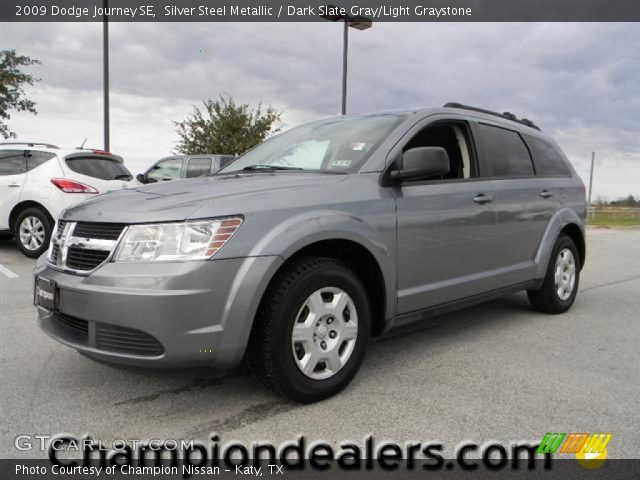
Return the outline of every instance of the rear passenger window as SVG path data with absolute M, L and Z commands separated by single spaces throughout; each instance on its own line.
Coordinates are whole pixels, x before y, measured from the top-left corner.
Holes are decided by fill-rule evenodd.
M 484 158 L 488 177 L 511 177 L 534 176 L 533 164 L 528 150 L 524 142 L 518 133 L 513 131 L 502 128 L 484 124 L 479 124 L 478 127 L 480 139 L 480 143 L 484 152 Z
M 551 144 L 543 140 L 533 137 L 527 135 L 525 138 L 530 148 L 532 153 L 537 174 L 547 176 L 567 176 L 572 174 L 564 159 L 564 156 Z
M 27 163 L 27 167 L 29 171 L 34 169 L 52 159 L 57 155 L 51 153 L 36 151 L 26 151 Z
M 26 172 L 26 158 L 23 150 L 2 150 L 0 153 L 0 176 L 14 175 L 21 174 Z
M 211 171 L 211 166 L 212 162 L 211 158 L 193 158 L 188 160 L 186 178 L 191 178 L 198 177 L 209 174 Z

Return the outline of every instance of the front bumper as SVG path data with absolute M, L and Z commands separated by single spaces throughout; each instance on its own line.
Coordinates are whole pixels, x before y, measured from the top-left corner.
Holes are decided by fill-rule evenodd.
M 268 282 L 283 261 L 279 256 L 251 257 L 192 262 L 160 263 L 107 263 L 88 276 L 73 275 L 51 268 L 42 256 L 34 271 L 35 275 L 56 282 L 57 306 L 55 312 L 38 307 L 38 316 L 41 328 L 54 339 L 95 357 L 112 362 L 142 366 L 173 367 L 196 366 L 212 366 L 218 368 L 233 368 L 240 362 L 244 354 L 257 308 Z

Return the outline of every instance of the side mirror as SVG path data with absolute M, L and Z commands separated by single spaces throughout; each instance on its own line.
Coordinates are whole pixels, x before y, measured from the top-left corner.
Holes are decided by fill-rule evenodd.
M 140 182 L 144 184 L 148 183 L 147 182 L 147 179 L 145 174 L 140 173 L 136 175 L 136 179 Z
M 426 178 L 443 175 L 450 171 L 450 162 L 446 150 L 440 147 L 418 147 L 407 150 L 402 157 L 402 165 L 401 169 L 390 172 L 390 178 L 395 182 L 401 182 Z

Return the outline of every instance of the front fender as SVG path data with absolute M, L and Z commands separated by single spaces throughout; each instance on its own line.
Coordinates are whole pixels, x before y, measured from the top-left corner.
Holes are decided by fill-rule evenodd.
M 386 318 L 391 318 L 395 313 L 396 302 L 394 294 L 396 283 L 396 273 L 392 246 L 383 238 L 383 234 L 372 225 L 349 213 L 330 210 L 325 211 L 305 212 L 291 217 L 274 227 L 257 242 L 248 256 L 264 256 L 279 255 L 285 260 L 291 257 L 302 249 L 314 243 L 326 240 L 346 240 L 354 242 L 366 248 L 376 260 L 381 271 L 385 287 L 386 303 Z M 388 225 L 389 231 L 395 228 L 395 223 Z
M 568 224 L 576 224 L 580 229 L 584 238 L 585 234 L 583 221 L 573 209 L 566 207 L 557 211 L 550 220 L 541 241 L 535 257 L 535 262 L 537 266 L 536 271 L 536 278 L 541 279 L 545 277 L 548 266 L 556 240 L 559 234 Z

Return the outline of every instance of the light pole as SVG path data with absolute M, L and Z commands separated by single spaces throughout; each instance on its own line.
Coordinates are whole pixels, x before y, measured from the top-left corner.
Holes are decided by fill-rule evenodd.
M 593 178 L 595 159 L 595 152 L 592 152 L 590 171 L 589 187 L 588 198 L 588 207 L 591 207 L 592 195 Z
M 333 15 L 322 15 L 322 18 L 333 22 L 342 20 L 344 24 L 343 33 L 343 58 L 342 81 L 342 115 L 346 115 L 347 89 L 348 46 L 348 37 L 349 27 L 359 30 L 366 30 L 372 26 L 372 20 L 363 16 L 354 16 L 337 13 Z M 329 6 L 327 10 L 336 12 L 340 11 L 338 7 L 333 6 Z
M 108 152 L 110 149 L 110 129 L 109 106 L 109 40 L 108 17 L 106 13 L 103 17 L 103 80 L 104 112 L 104 150 Z M 108 0 L 104 0 L 105 12 L 107 12 Z

